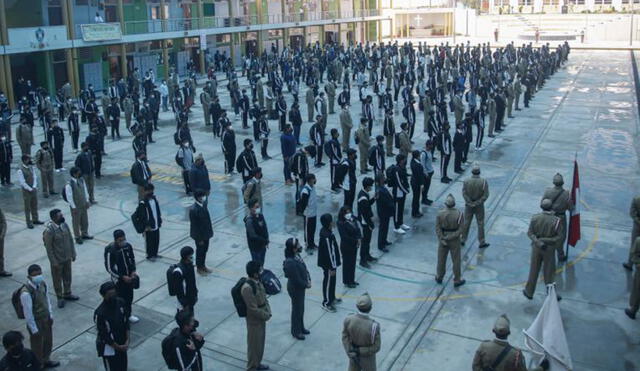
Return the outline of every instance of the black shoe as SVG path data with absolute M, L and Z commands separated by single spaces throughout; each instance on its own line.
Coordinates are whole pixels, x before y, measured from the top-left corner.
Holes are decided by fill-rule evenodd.
M 489 134 L 488 137 L 493 138 L 496 136 L 492 134 Z
M 371 268 L 371 266 L 367 263 L 369 262 L 363 261 L 362 261 L 359 263 L 361 267 L 369 269 L 367 268 Z
M 393 244 L 392 243 L 388 241 L 386 241 L 385 244 L 385 246 L 389 246 Z
M 43 225 L 44 223 L 44 222 L 37 220 L 32 222 L 34 223 L 32 224 L 39 225 Z
M 80 238 L 76 238 L 75 241 L 77 244 L 83 244 L 83 240 Z
M 565 255 L 560 256 L 558 258 L 558 262 L 566 262 L 568 259 L 569 258 Z
M 527 294 L 525 290 L 522 290 L 523 295 L 528 299 L 531 300 L 533 299 L 533 297 L 528 295 Z
M 261 371 L 265 370 L 269 370 L 269 366 L 268 365 L 260 364 L 259 365 L 256 369 L 256 370 Z
M 465 284 L 467 280 L 463 279 L 458 282 L 454 282 L 454 287 L 459 287 Z
M 379 250 L 385 253 L 388 253 L 390 250 L 385 247 L 381 248 L 379 248 Z
M 32 224 L 27 224 L 27 228 L 29 229 L 33 229 L 34 227 L 34 225 Z
M 458 174 L 461 174 L 465 171 L 461 169 L 458 169 L 453 171 Z
M 5 271 L 0 271 L 0 277 L 11 277 L 12 275 L 12 273 Z
M 563 298 L 559 295 L 557 295 L 557 300 L 559 303 L 562 299 Z
M 416 213 L 418 214 L 413 214 L 412 217 L 415 218 L 419 218 L 423 216 L 423 213 Z
M 428 206 L 432 204 L 434 202 L 431 200 L 427 199 L 420 202 L 422 203 L 420 204 Z
M 351 288 L 355 288 L 358 286 L 353 283 L 348 283 L 350 284 L 345 284 L 346 287 Z
M 444 183 L 449 183 L 452 181 L 448 178 L 441 178 L 441 182 Z
M 296 334 L 294 335 L 293 336 L 293 337 L 299 340 L 305 340 L 305 336 L 302 334 Z
M 61 299 L 58 299 L 57 303 L 57 307 L 61 309 L 64 308 L 65 304 L 65 303 L 64 299 L 60 298 Z
M 75 301 L 79 300 L 79 297 L 75 295 L 71 294 L 64 296 L 64 300 Z
M 631 319 L 636 319 L 636 313 L 632 312 L 630 309 L 626 308 L 624 311 L 627 316 Z
M 623 263 L 622 266 L 626 269 L 630 271 L 634 270 L 633 269 L 632 265 L 627 262 L 628 263 Z
M 51 192 L 48 194 L 52 195 L 56 195 L 59 193 L 55 192 Z
M 310 331 L 306 329 L 303 329 L 302 332 L 302 334 L 307 335 L 311 334 L 310 333 Z
M 88 235 L 84 235 L 83 234 L 82 239 L 89 240 L 91 240 L 95 237 Z
M 485 242 L 485 243 L 482 244 L 478 247 L 482 249 L 489 247 L 490 245 L 491 244 Z
M 442 284 L 443 281 L 442 278 L 435 277 L 435 281 L 439 284 Z
M 44 363 L 44 368 L 55 368 L 59 366 L 60 366 L 60 362 L 56 361 L 52 361 L 50 360 Z
M 377 258 L 370 256 L 367 259 L 368 262 L 377 262 L 378 260 Z

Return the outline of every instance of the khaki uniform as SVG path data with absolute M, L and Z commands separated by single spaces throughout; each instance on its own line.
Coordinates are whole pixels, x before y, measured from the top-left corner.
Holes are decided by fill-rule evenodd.
M 495 339 L 494 340 L 484 341 L 482 342 L 476 351 L 473 362 L 472 371 L 483 371 L 490 368 L 503 350 L 509 343 L 506 341 Z M 527 371 L 524 356 L 521 350 L 517 348 L 512 348 L 498 365 L 493 369 L 496 371 Z M 531 371 L 542 371 L 542 367 L 537 367 L 530 370 Z
M 262 282 L 257 281 L 253 281 L 256 289 L 255 295 L 250 284 L 245 283 L 241 290 L 241 294 L 246 305 L 247 309 L 246 323 L 247 325 L 247 371 L 252 371 L 257 370 L 262 360 L 264 352 L 266 329 L 266 323 L 272 316 L 271 311 Z
M 247 206 L 251 199 L 256 199 L 262 209 L 263 203 L 261 188 L 261 182 L 254 178 L 252 178 L 247 181 L 247 185 L 244 192 L 243 197 L 245 203 Z
M 496 106 L 495 101 L 493 98 L 489 97 L 487 99 L 487 105 L 489 113 L 489 135 L 493 135 L 494 134 L 494 130 L 497 117 Z
M 424 132 L 428 132 L 429 123 L 432 112 L 431 113 L 432 107 L 431 100 L 429 97 L 425 97 L 423 100 L 424 117 L 423 130 Z
M 514 83 L 514 97 L 515 109 L 518 110 L 519 110 L 518 104 L 519 105 L 520 96 L 522 93 L 522 88 L 521 84 L 519 80 L 516 80 Z
M 204 89 L 200 96 L 200 100 L 202 105 L 204 116 L 205 125 L 208 126 L 210 125 L 210 115 L 209 108 L 212 101 L 211 95 L 206 91 Z
M 125 97 L 123 101 L 123 109 L 125 117 L 126 127 L 128 129 L 129 129 L 131 125 L 132 117 L 134 110 L 134 104 L 132 99 L 128 97 Z
M 344 109 L 340 114 L 340 123 L 342 131 L 342 147 L 345 151 L 349 148 L 349 144 L 351 133 L 353 127 L 352 118 L 350 114 L 349 110 Z
M 88 217 L 87 210 L 90 206 L 89 199 L 89 194 L 83 178 L 75 179 L 72 178 L 66 188 L 67 192 L 70 188 L 71 193 L 67 193 L 67 198 L 71 198 L 70 206 L 72 218 L 72 223 L 74 235 L 76 239 L 80 239 L 83 236 L 88 236 Z
M 355 133 L 355 137 L 357 138 L 359 151 L 360 167 L 361 172 L 365 171 L 368 167 L 368 156 L 371 144 L 370 134 L 366 125 L 361 125 Z
M 315 99 L 313 91 L 313 89 L 309 88 L 306 93 L 306 95 L 305 99 L 307 104 L 308 119 L 309 123 L 314 121 L 314 111 Z
M 72 273 L 71 268 L 72 262 L 76 257 L 76 253 L 72 236 L 68 226 L 66 223 L 57 224 L 49 221 L 43 233 L 43 240 L 45 247 L 51 266 L 51 273 L 55 291 L 58 298 L 62 298 L 71 294 L 71 289 Z
M 508 117 L 512 117 L 512 113 L 514 97 L 514 89 L 512 84 L 508 84 L 506 90 L 507 94 L 507 115 Z
M 19 171 L 21 171 L 25 180 L 25 186 L 22 187 L 22 191 L 24 206 L 25 218 L 27 225 L 32 225 L 32 221 L 39 221 L 38 214 L 37 189 L 37 179 L 34 168 L 32 165 L 25 166 L 23 163 Z
M 330 80 L 325 86 L 325 90 L 328 100 L 329 110 L 329 114 L 331 114 L 335 113 L 334 109 L 335 103 L 336 87 L 334 82 Z
M 45 150 L 41 148 L 36 152 L 35 157 L 35 163 L 40 171 L 42 184 L 42 191 L 45 198 L 55 191 L 54 190 L 53 176 L 54 162 L 53 153 L 51 149 Z
M 378 323 L 365 314 L 359 313 L 351 315 L 345 319 L 343 326 L 342 337 L 342 342 L 346 353 L 354 352 L 357 348 L 358 357 L 349 359 L 349 371 L 376 371 L 376 353 L 380 350 L 381 344 L 380 327 Z
M 260 108 L 264 109 L 265 106 L 264 93 L 263 83 L 261 79 L 258 79 L 256 83 L 256 92 L 258 103 L 260 107 Z
M 564 257 L 564 245 L 567 235 L 567 223 L 566 212 L 573 209 L 570 193 L 561 187 L 551 187 L 546 189 L 542 198 L 552 200 L 553 204 L 552 208 L 554 213 L 560 220 L 563 232 L 560 239 L 555 246 L 558 258 Z
M 534 295 L 540 269 L 544 266 L 543 270 L 544 280 L 545 284 L 550 284 L 555 282 L 555 276 L 556 262 L 554 254 L 555 246 L 562 238 L 564 231 L 560 218 L 554 216 L 552 211 L 545 211 L 533 216 L 529 224 L 528 236 L 532 242 L 532 250 L 529 276 L 525 288 L 525 293 L 530 297 Z
M 465 110 L 464 105 L 461 98 L 457 95 L 455 95 L 453 99 L 454 112 L 455 120 L 456 125 L 457 125 L 462 122 L 463 115 Z
M 634 274 L 633 283 L 630 298 L 630 310 L 635 314 L 639 310 L 640 306 L 640 236 L 634 240 L 634 243 L 631 250 L 630 262 L 636 267 Z
M 409 134 L 404 130 L 398 134 L 398 141 L 399 153 L 403 155 L 409 160 L 409 153 L 410 153 L 412 149 L 411 142 L 409 136 Z
M 489 196 L 489 189 L 487 181 L 479 176 L 474 174 L 472 177 L 464 181 L 462 191 L 463 197 L 465 201 L 464 228 L 462 235 L 462 241 L 466 242 L 472 219 L 475 215 L 478 231 L 478 241 L 481 245 L 485 243 L 484 218 L 484 204 Z
M 1 209 L 0 210 L 0 272 L 4 272 L 5 271 L 4 260 L 4 240 L 6 235 L 7 229 L 7 224 L 5 216 Z
M 640 235 L 640 196 L 636 196 L 632 201 L 630 208 L 630 216 L 633 221 L 633 225 L 631 237 L 631 245 L 628 262 L 629 265 L 632 265 L 632 259 L 635 241 Z
M 463 213 L 456 209 L 445 207 L 439 211 L 436 220 L 436 234 L 439 240 L 437 270 L 436 279 L 443 279 L 445 272 L 447 255 L 451 253 L 451 257 L 453 265 L 454 282 L 459 282 L 461 279 L 461 254 L 460 250 L 461 244 L 461 228 L 464 222 L 464 218 Z
M 31 126 L 25 123 L 17 126 L 16 131 L 16 139 L 21 149 L 21 154 L 24 155 L 24 154 L 31 155 L 31 147 L 34 144 L 33 131 Z

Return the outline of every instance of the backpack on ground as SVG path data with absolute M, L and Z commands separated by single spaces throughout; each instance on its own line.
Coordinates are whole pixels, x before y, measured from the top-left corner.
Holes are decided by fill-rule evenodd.
M 279 280 L 275 274 L 271 271 L 267 269 L 264 269 L 260 277 L 260 279 L 265 289 L 266 294 L 271 295 L 275 295 L 281 292 L 282 286 Z
M 145 229 L 145 224 L 140 207 L 140 203 L 134 212 L 131 216 L 131 220 L 134 227 L 137 233 L 143 233 Z
M 245 277 L 241 277 L 231 290 L 231 294 L 236 311 L 239 317 L 247 317 L 247 309 L 246 304 L 242 296 L 241 291 L 244 284 L 247 283 L 251 286 L 254 294 L 256 293 L 256 288 L 254 283 L 250 280 Z
M 170 265 L 166 272 L 167 286 L 169 294 L 169 296 L 177 296 L 178 290 L 178 288 L 180 284 L 179 280 L 177 280 L 174 274 L 175 271 L 178 270 L 182 273 L 180 268 L 179 268 L 178 264 L 173 264 L 171 265 Z
M 175 345 L 176 339 L 178 337 L 180 329 L 177 327 L 172 330 L 170 334 L 163 339 L 161 343 L 161 352 L 167 367 L 172 370 L 179 370 L 180 366 L 177 356 L 177 353 Z

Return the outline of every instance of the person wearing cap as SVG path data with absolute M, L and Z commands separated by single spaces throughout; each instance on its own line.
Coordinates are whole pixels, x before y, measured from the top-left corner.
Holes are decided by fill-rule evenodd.
M 554 215 L 552 200 L 546 198 L 542 200 L 540 205 L 542 212 L 534 215 L 531 219 L 527 235 L 531 240 L 531 245 L 532 249 L 529 276 L 523 292 L 524 296 L 531 300 L 535 291 L 540 269 L 543 268 L 543 272 L 545 285 L 553 284 L 555 280 L 556 261 L 555 260 L 555 248 L 558 243 L 563 237 L 563 226 L 560 218 Z
M 131 323 L 135 323 L 139 321 L 138 317 L 132 315 L 132 307 L 134 289 L 136 285 L 139 285 L 139 278 L 136 272 L 136 263 L 133 248 L 127 241 L 124 231 L 118 229 L 113 232 L 114 241 L 110 243 L 104 248 L 104 262 L 107 272 L 111 277 L 111 281 L 114 282 L 117 295 L 124 300 L 124 307 L 128 318 Z
M 148 164 L 147 158 L 145 152 L 138 152 L 136 160 L 132 166 L 130 171 L 132 183 L 137 184 L 138 197 L 138 201 L 143 201 L 145 193 L 144 188 L 151 181 L 153 174 Z
M 367 163 L 370 149 L 371 145 L 371 136 L 368 130 L 367 123 L 365 119 L 361 118 L 359 127 L 356 131 L 354 136 L 355 142 L 358 146 L 360 162 L 360 173 L 365 174 L 369 172 L 368 164 Z
M 127 370 L 128 363 L 127 354 L 130 339 L 129 334 L 129 319 L 126 312 L 124 300 L 117 296 L 116 287 L 113 282 L 109 281 L 102 284 L 98 290 L 103 299 L 101 303 L 94 312 L 93 319 L 97 329 L 97 335 L 96 344 L 99 357 L 102 357 L 104 365 L 106 371 L 117 370 Z
M 286 240 L 284 253 L 285 257 L 283 265 L 284 274 L 287 279 L 287 291 L 291 299 L 292 310 L 291 315 L 291 333 L 293 337 L 299 340 L 304 340 L 306 335 L 311 333 L 305 328 L 304 323 L 305 291 L 311 287 L 311 279 L 307 268 L 301 256 L 302 248 L 297 238 L 290 238 Z
M 381 332 L 379 323 L 371 318 L 369 314 L 372 308 L 372 301 L 368 293 L 365 293 L 357 299 L 356 306 L 358 310 L 358 314 L 351 314 L 344 320 L 342 334 L 342 343 L 349 360 L 349 371 L 376 371 L 376 354 L 380 351 L 381 345 Z
M 189 181 L 191 190 L 202 190 L 208 196 L 211 189 L 211 185 L 209 177 L 209 173 L 204 160 L 202 153 L 199 153 L 196 157 L 192 166 L 189 172 Z
M 207 204 L 207 196 L 205 192 L 201 190 L 196 190 L 194 193 L 194 204 L 189 208 L 190 231 L 190 236 L 194 241 L 196 245 L 196 267 L 199 274 L 207 274 L 212 272 L 206 265 L 206 257 L 209 247 L 209 241 L 213 236 L 213 232 L 211 219 Z
M 636 240 L 640 235 L 640 196 L 636 196 L 632 200 L 629 213 L 633 223 L 632 231 L 631 236 L 631 246 L 627 262 L 623 263 L 623 267 L 628 270 L 633 270 L 633 265 L 632 260 L 634 252 L 634 248 Z
M 571 198 L 570 192 L 563 188 L 564 181 L 562 175 L 558 173 L 556 173 L 553 178 L 553 186 L 546 189 L 542 198 L 551 200 L 552 204 L 552 210 L 555 216 L 559 218 L 562 226 L 562 233 L 561 238 L 554 247 L 557 253 L 558 262 L 565 262 L 567 259 L 564 249 L 564 245 L 567 235 L 567 222 L 566 215 L 567 211 L 573 211 L 575 207 Z
M 246 265 L 247 280 L 241 289 L 241 294 L 247 309 L 246 319 L 247 333 L 247 371 L 268 370 L 268 366 L 262 363 L 264 353 L 266 330 L 266 323 L 272 316 L 271 310 L 264 287 L 260 280 L 260 276 L 263 270 L 263 264 L 259 261 L 251 260 Z
M 335 297 L 336 275 L 337 269 L 341 264 L 341 259 L 340 252 L 336 238 L 333 232 L 334 224 L 331 214 L 322 214 L 320 219 L 322 227 L 319 234 L 319 244 L 317 264 L 323 271 L 323 282 L 322 289 L 323 295 L 322 308 L 329 312 L 336 312 L 335 304 L 342 301 Z
M 454 283 L 454 287 L 458 287 L 464 285 L 467 281 L 461 278 L 461 234 L 464 221 L 464 214 L 455 207 L 456 204 L 453 195 L 449 194 L 446 198 L 445 203 L 445 207 L 440 210 L 436 218 L 436 229 L 435 231 L 439 241 L 438 251 L 437 270 L 435 279 L 438 284 L 442 284 L 446 269 L 446 265 L 447 255 L 451 255 L 453 265 Z
M 340 115 L 340 123 L 342 134 L 342 147 L 343 151 L 347 151 L 350 146 L 349 142 L 351 137 L 351 131 L 353 127 L 352 119 L 348 105 L 343 105 Z M 333 113 L 333 106 L 332 102 L 334 100 L 330 98 L 330 113 Z
M 463 247 L 466 242 L 470 226 L 475 215 L 477 224 L 479 248 L 485 248 L 490 245 L 485 241 L 484 220 L 484 212 L 485 214 L 484 204 L 489 196 L 489 188 L 487 180 L 480 177 L 480 167 L 478 163 L 474 163 L 472 167 L 472 177 L 465 180 L 463 184 L 462 194 L 465 201 L 464 223 L 464 227 L 461 239 Z
M 509 344 L 507 339 L 510 334 L 510 322 L 506 314 L 502 314 L 496 321 L 493 328 L 493 332 L 496 339 L 483 341 L 478 348 L 475 353 L 472 365 L 472 371 L 496 370 L 497 371 L 527 371 L 524 354 L 521 350 Z M 531 368 L 529 371 L 541 371 L 549 369 L 549 362 L 545 358 L 538 367 Z
M 194 253 L 194 249 L 190 246 L 183 246 L 180 251 L 180 261 L 175 266 L 172 273 L 176 286 L 177 312 L 186 311 L 194 314 L 194 307 L 198 300 L 198 290 L 196 284 L 196 280 L 194 268 L 194 261 L 193 257 Z M 199 274 L 201 270 L 198 268 Z

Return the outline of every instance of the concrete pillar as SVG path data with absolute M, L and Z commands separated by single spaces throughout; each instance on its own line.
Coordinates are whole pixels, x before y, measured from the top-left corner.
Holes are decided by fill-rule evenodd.
M 1 44 L 5 45 L 9 43 L 6 19 L 5 4 L 5 0 L 0 0 L 0 44 Z
M 13 87 L 13 80 L 11 72 L 11 63 L 9 55 L 0 56 L 0 57 L 4 57 L 4 72 L 5 78 L 6 96 L 9 102 L 10 108 L 13 109 L 15 108 L 15 99 Z
M 126 79 L 128 77 L 127 58 L 126 48 L 126 44 L 121 44 L 120 47 L 120 64 L 122 77 Z
M 203 28 L 204 22 L 204 9 L 202 0 L 197 0 L 198 18 L 198 28 Z M 205 57 L 205 53 L 206 49 L 200 48 L 199 56 L 200 74 L 206 74 Z M 201 38 L 205 36 L 204 45 L 206 44 L 206 36 L 202 35 Z M 202 39 L 200 41 L 200 45 L 203 45 Z
M 257 0 L 256 2 L 257 24 L 261 24 L 264 23 L 263 18 L 263 0 Z M 263 48 L 264 48 L 264 41 L 263 37 L 264 31 L 258 31 L 257 34 L 257 56 L 261 56 Z
M 289 30 L 290 29 L 286 28 L 282 30 L 283 48 L 286 47 L 288 47 L 290 44 Z
M 5 92 L 5 95 L 8 89 L 7 89 L 5 76 L 4 69 L 4 63 L 5 57 L 4 55 L 0 55 L 0 91 Z
M 169 79 L 169 73 L 170 67 L 169 63 L 168 46 L 166 39 L 162 41 L 162 58 L 164 66 L 165 66 L 164 71 L 164 79 L 167 80 Z
M 161 26 L 161 30 L 164 32 L 168 31 L 167 30 L 167 25 L 166 21 L 167 15 L 165 11 L 165 7 L 166 5 L 165 0 L 160 0 L 160 8 Z
M 235 34 L 230 34 L 230 56 L 232 60 L 233 65 L 235 65 L 236 61 L 236 55 L 235 51 L 236 39 L 239 36 Z M 233 4 L 232 0 L 228 0 L 227 2 L 229 18 L 230 18 L 230 24 L 233 25 L 233 20 L 235 17 L 235 9 L 233 8 Z
M 378 43 L 381 43 L 382 41 L 382 31 L 381 20 L 378 20 L 377 23 L 377 29 Z
M 324 45 L 325 41 L 325 27 L 326 26 L 322 25 L 320 27 L 320 33 L 319 37 L 320 45 Z
M 117 3 L 117 7 L 118 17 L 119 23 L 120 21 L 122 31 L 124 32 L 124 13 L 123 0 L 118 0 Z

